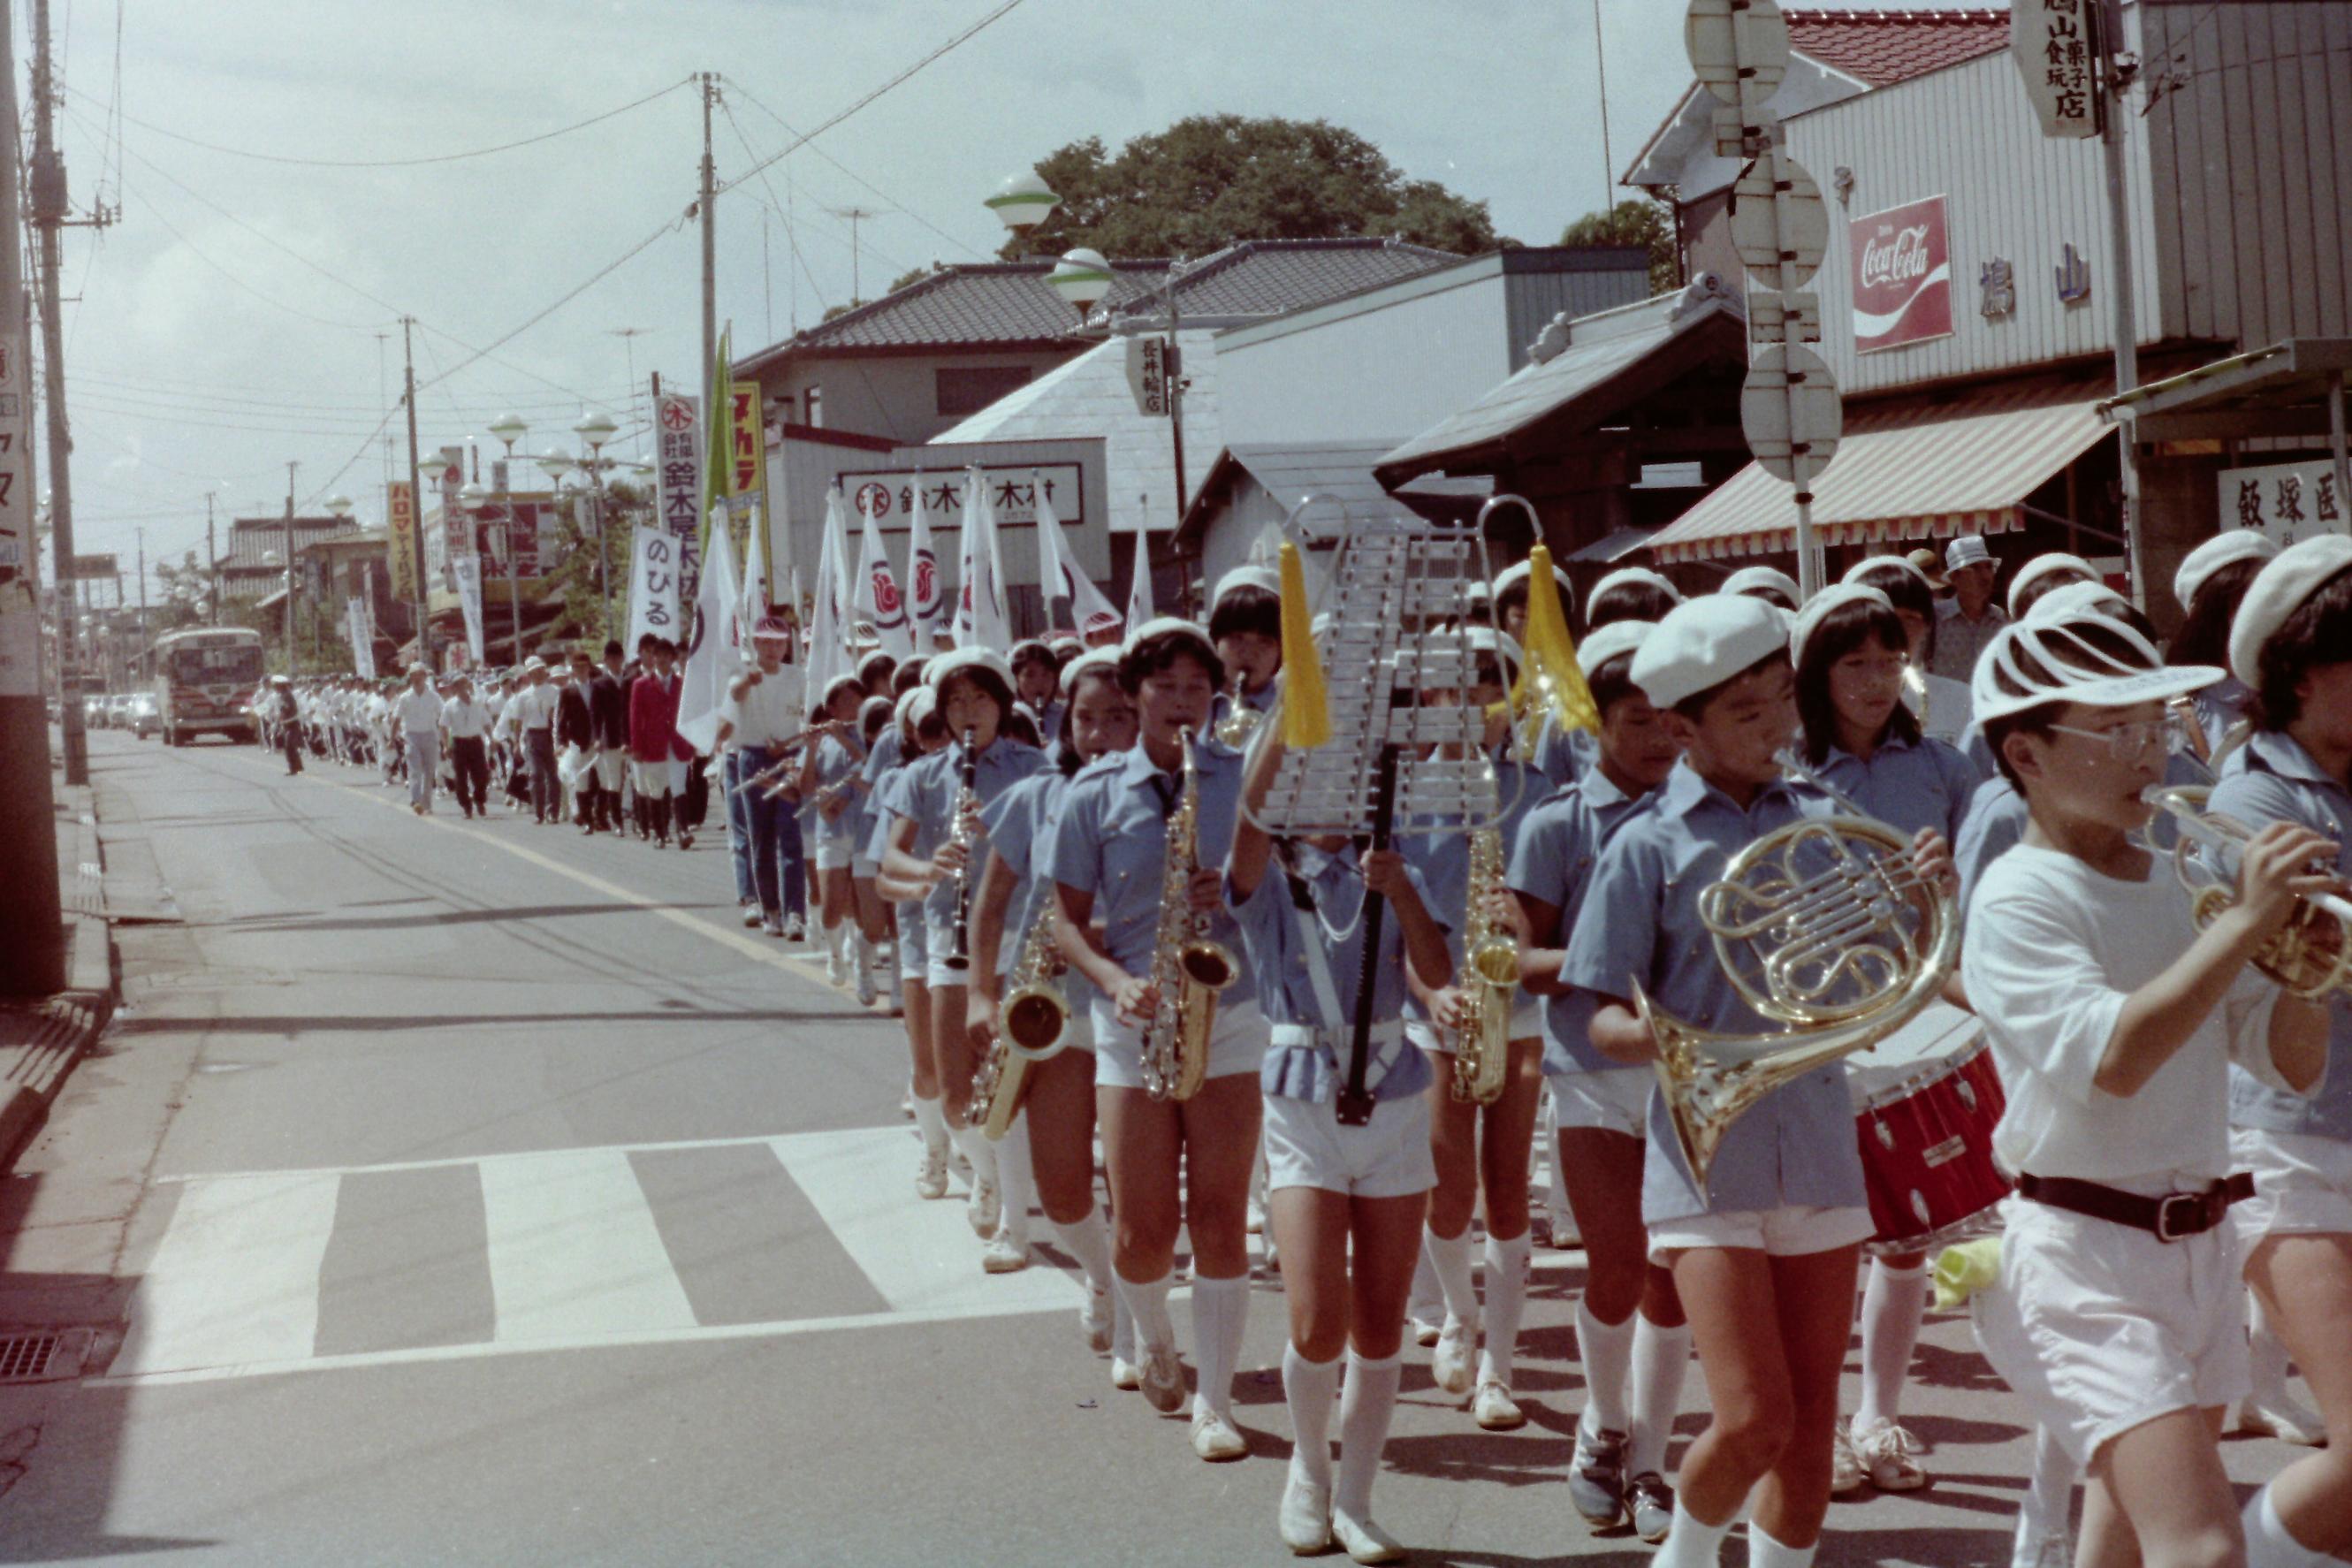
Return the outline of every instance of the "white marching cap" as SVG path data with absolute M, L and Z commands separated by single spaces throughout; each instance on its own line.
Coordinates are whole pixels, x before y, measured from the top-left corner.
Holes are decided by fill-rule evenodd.
M 1061 672 L 1059 689 L 1062 696 L 1067 699 L 1073 692 L 1077 679 L 1087 673 L 1097 670 L 1116 676 L 1122 652 L 1116 647 L 1103 647 L 1082 653 L 1064 667 Z
M 1162 616 L 1154 617 L 1130 631 L 1124 641 L 1123 647 L 1130 649 L 1145 640 L 1170 634 L 1178 634 L 1195 640 L 1211 658 L 1216 657 L 1213 642 L 1203 628 L 1192 621 L 1179 616 Z
M 1769 566 L 1753 565 L 1733 572 L 1726 579 L 1716 592 L 1732 595 L 1751 595 L 1759 588 L 1776 591 L 1785 595 L 1792 605 L 1801 601 L 1802 596 L 1798 584 L 1785 574 Z
M 525 674 L 534 671 L 543 671 L 548 668 L 544 660 L 535 655 L 525 660 L 522 668 Z
M 2264 565 L 2250 585 L 2235 616 L 2229 643 L 2230 669 L 2246 687 L 2260 688 L 2260 658 L 2263 647 L 2313 595 L 2352 566 L 2352 536 L 2320 534 L 2288 547 Z
M 2111 616 L 2116 606 L 2127 606 L 2127 600 L 2104 582 L 2092 581 L 2064 584 L 2048 593 L 2036 601 L 2024 618 L 2027 623 L 2040 623 L 2074 616 L 2086 611 Z
M 1493 581 L 1493 594 L 1497 597 L 1531 578 L 1532 560 L 1524 560 L 1505 569 Z M 1572 598 L 1573 593 L 1571 580 L 1556 563 L 1552 568 L 1552 575 L 1563 595 Z
M 2242 560 L 2273 558 L 2282 549 L 2269 535 L 2253 529 L 2236 528 L 2222 532 L 2195 547 L 2179 564 L 2172 583 L 2175 600 L 2186 612 L 2199 591 L 2223 567 Z
M 1624 620 L 1612 623 L 1589 634 L 1577 649 L 1580 668 L 1588 679 L 1610 660 L 1637 650 L 1659 623 L 1643 620 Z
M 1261 565 L 1243 565 L 1230 570 L 1218 580 L 1211 598 L 1211 612 L 1234 590 L 1245 587 L 1253 587 L 1278 596 L 1280 592 L 1279 576 L 1273 568 Z
M 1647 636 L 1635 653 L 1630 675 L 1656 708 L 1671 708 L 1738 675 L 1769 657 L 1786 652 L 1788 637 L 1784 614 L 1763 600 L 1711 594 L 1676 605 Z
M 1640 583 L 1664 591 L 1675 605 L 1684 603 L 1684 595 L 1671 582 L 1656 572 L 1643 567 L 1629 567 L 1612 572 L 1594 584 L 1587 604 L 1597 602 L 1611 587 L 1630 583 Z
M 863 690 L 863 681 L 856 673 L 845 672 L 832 678 L 826 684 L 822 694 L 822 701 L 828 707 L 836 692 L 845 688 Z
M 999 679 L 1008 690 L 1014 687 L 1013 673 L 1005 658 L 992 649 L 979 646 L 971 646 L 940 654 L 924 666 L 924 684 L 936 693 L 942 689 L 945 681 L 954 674 L 976 668 L 988 670 Z
M 1992 557 L 1983 539 L 1977 535 L 1960 535 L 1952 539 L 1946 547 L 1945 559 L 1947 571 L 1953 571 L 1975 565 L 1992 563 Z
M 1073 636 L 1061 636 L 1052 639 L 1048 646 L 1051 651 L 1059 658 L 1074 658 L 1084 650 L 1084 645 L 1079 637 Z
M 1795 616 L 1789 634 L 1791 660 L 1801 664 L 1808 641 L 1824 619 L 1837 610 L 1856 604 L 1869 604 L 1892 612 L 1892 602 L 1880 588 L 1843 582 L 1817 594 Z
M 894 721 L 904 731 L 910 734 L 933 710 L 936 703 L 936 695 L 928 685 L 918 684 L 911 687 L 897 700 Z
M 2046 619 L 2039 616 L 2001 627 L 1981 654 L 1971 682 L 1972 716 L 1982 724 L 2050 702 L 2070 702 L 2104 707 L 2120 707 L 2186 695 L 2219 681 L 2225 672 L 2211 666 L 2164 666 L 2156 649 L 2126 624 L 2093 607 Z M 2120 642 L 2129 657 L 2120 658 L 2085 637 L 2094 633 L 2111 646 Z
M 1496 655 L 1517 667 L 1524 664 L 1524 654 L 1520 644 L 1507 634 L 1490 626 L 1473 624 L 1464 627 L 1468 647 L 1475 653 Z
M 2016 613 L 2021 592 L 2029 584 L 2053 571 L 2063 570 L 2074 572 L 2086 578 L 2097 580 L 2099 574 L 2079 555 L 2060 552 L 2051 552 L 2034 557 L 2018 570 L 2011 582 L 2008 596 L 2007 608 L 2013 616 Z
M 1854 584 L 1864 573 L 1880 568 L 1895 568 L 1933 589 L 1934 585 L 1918 565 L 1902 554 L 1885 554 L 1868 557 L 1854 563 L 1841 578 L 1841 584 Z

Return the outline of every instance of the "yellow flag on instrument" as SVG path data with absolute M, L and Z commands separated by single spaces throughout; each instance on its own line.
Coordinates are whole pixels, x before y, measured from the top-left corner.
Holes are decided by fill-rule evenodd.
M 1321 746 L 1332 738 L 1325 678 L 1314 643 L 1302 562 L 1295 544 L 1284 542 L 1279 550 L 1279 570 L 1284 686 L 1280 709 L 1284 746 L 1308 749 Z
M 1599 731 L 1601 722 L 1598 710 L 1583 675 L 1568 628 L 1548 547 L 1538 542 L 1531 552 L 1524 657 L 1519 682 L 1511 698 L 1514 713 L 1520 716 L 1529 742 L 1540 730 L 1542 715 L 1549 713 L 1561 728 Z

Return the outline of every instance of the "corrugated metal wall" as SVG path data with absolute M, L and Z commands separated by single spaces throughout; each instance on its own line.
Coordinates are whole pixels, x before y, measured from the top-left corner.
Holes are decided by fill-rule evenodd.
M 1507 318 L 1505 327 L 1511 374 L 1528 363 L 1529 349 L 1543 329 L 1556 315 L 1565 311 L 1571 320 L 1641 301 L 1650 297 L 1646 258 L 1638 265 L 1619 270 L 1542 271 L 1512 272 L 1506 276 Z
M 2004 51 L 1789 120 L 1790 148 L 1823 189 L 1832 217 L 1829 258 L 1815 281 L 1823 316 L 1822 352 L 1846 393 L 1879 390 L 2111 351 L 2109 289 L 2112 286 L 2101 150 L 2095 142 L 2043 138 L 2011 57 Z M 1953 278 L 1954 336 L 1859 356 L 1853 347 L 1846 220 L 1938 194 L 1945 195 Z M 2141 341 L 2158 337 L 2158 283 L 2143 121 L 2134 120 L 2128 149 Z M 2017 304 L 2013 315 L 1990 320 L 1980 312 L 1979 269 L 1996 257 L 2012 263 Z M 2058 298 L 2054 272 L 2069 242 L 2091 268 L 2089 300 L 2071 307 Z M 1841 165 L 1854 174 L 1851 198 L 1842 205 L 1832 184 Z
M 2162 309 L 2167 335 L 2217 339 L 2251 350 L 2292 336 L 2352 334 L 2352 5 L 2339 0 L 2275 0 L 2266 4 L 2159 4 L 2142 5 L 2147 70 L 2156 103 L 2143 121 L 2160 202 L 2156 241 L 2163 279 Z

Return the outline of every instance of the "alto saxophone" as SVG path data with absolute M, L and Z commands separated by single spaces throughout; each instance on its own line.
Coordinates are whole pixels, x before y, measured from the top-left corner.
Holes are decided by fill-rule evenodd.
M 1029 1068 L 1057 1055 L 1067 1046 L 1068 1004 L 1053 982 L 1066 969 L 1054 938 L 1054 910 L 1050 892 L 1031 924 L 998 1012 L 998 1035 L 974 1078 L 971 1118 L 992 1142 L 1003 1139 L 1016 1115 L 1027 1090 Z
M 1518 953 L 1515 937 L 1493 921 L 1488 906 L 1504 887 L 1505 868 L 1500 831 L 1480 827 L 1470 834 L 1464 960 L 1456 984 L 1468 996 L 1469 1017 L 1456 1039 L 1453 1098 L 1486 1107 L 1499 1099 L 1506 1086 L 1509 1051 L 1509 1028 L 1518 975 Z
M 1190 908 L 1190 884 L 1198 866 L 1199 780 L 1193 752 L 1194 731 L 1179 731 L 1182 761 L 1179 801 L 1168 822 L 1160 906 L 1150 977 L 1156 992 L 1155 1008 L 1141 1038 L 1141 1068 L 1146 1090 L 1153 1100 L 1189 1100 L 1204 1082 L 1218 994 L 1236 979 L 1239 966 L 1231 952 L 1211 937 L 1209 917 Z

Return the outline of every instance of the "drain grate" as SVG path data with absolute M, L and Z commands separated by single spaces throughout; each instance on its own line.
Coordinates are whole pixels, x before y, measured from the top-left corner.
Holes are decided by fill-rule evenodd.
M 61 1340 L 60 1334 L 51 1333 L 21 1333 L 0 1338 L 0 1384 L 39 1381 L 47 1374 L 50 1362 Z

